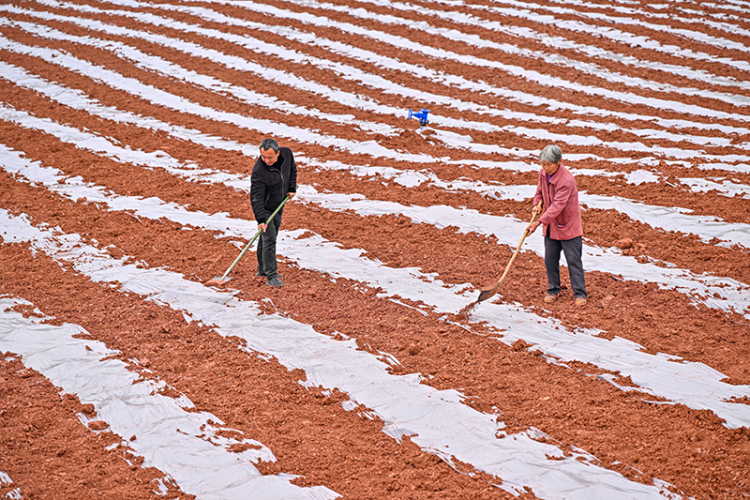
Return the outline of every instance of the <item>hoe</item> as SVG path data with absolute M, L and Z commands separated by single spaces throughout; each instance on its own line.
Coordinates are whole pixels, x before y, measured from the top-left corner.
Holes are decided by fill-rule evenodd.
M 220 285 L 225 283 L 231 279 L 228 275 L 263 231 L 262 229 L 259 229 L 226 271 L 223 276 L 216 277 L 205 283 L 208 285 Z M 289 199 L 288 195 L 267 219 L 268 220 L 272 220 Z
M 477 300 L 477 303 L 485 300 L 495 295 L 498 289 L 506 276 L 522 245 L 528 235 L 528 227 L 524 232 L 519 244 L 512 257 L 508 263 L 504 272 L 499 280 L 495 284 L 481 290 L 480 294 Z M 537 211 L 535 211 L 529 224 L 533 223 L 536 217 L 541 210 L 542 202 L 537 205 Z

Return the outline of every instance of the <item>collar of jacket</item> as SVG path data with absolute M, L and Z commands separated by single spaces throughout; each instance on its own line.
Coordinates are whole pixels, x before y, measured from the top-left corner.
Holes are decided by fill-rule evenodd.
M 553 184 L 557 184 L 558 180 L 563 176 L 561 175 L 557 175 L 560 174 L 566 170 L 562 162 L 560 162 L 558 168 L 552 176 L 547 175 L 545 171 L 545 173 L 547 177 L 547 182 Z

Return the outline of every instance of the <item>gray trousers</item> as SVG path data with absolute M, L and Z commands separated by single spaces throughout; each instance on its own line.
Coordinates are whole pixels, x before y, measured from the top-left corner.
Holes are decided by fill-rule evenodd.
M 559 264 L 561 251 L 563 251 L 568 265 L 571 286 L 574 292 L 574 298 L 587 298 L 584 272 L 582 262 L 582 238 L 581 236 L 568 240 L 555 240 L 545 235 L 545 264 L 548 281 L 548 293 L 552 295 L 556 295 L 560 293 L 560 273 Z
M 269 280 L 278 276 L 276 254 L 276 245 L 278 232 L 282 221 L 282 212 L 280 212 L 272 219 L 267 221 L 267 226 L 266 231 L 260 234 L 257 247 L 258 273 L 262 274 Z

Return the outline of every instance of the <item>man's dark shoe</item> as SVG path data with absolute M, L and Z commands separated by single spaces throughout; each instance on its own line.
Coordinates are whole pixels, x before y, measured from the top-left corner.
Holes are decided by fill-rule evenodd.
M 263 273 L 259 271 L 257 271 L 255 275 L 257 277 L 265 277 L 267 276 Z M 278 278 L 282 278 L 282 276 L 277 274 Z
M 279 277 L 276 277 L 272 278 L 266 282 L 266 285 L 272 286 L 278 288 L 278 287 L 282 287 L 284 284 Z

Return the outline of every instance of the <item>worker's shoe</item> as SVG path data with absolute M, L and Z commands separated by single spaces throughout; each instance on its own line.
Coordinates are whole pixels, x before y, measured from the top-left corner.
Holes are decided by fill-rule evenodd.
M 279 277 L 275 277 L 270 279 L 266 282 L 266 285 L 272 286 L 278 288 L 283 286 L 284 284 Z
M 587 299 L 583 297 L 578 297 L 580 298 L 576 298 L 574 304 L 577 307 L 583 307 L 586 305 L 587 301 Z
M 255 275 L 257 277 L 266 277 L 266 275 L 260 271 L 257 271 Z M 282 278 L 281 274 L 277 275 L 278 278 Z
M 544 300 L 545 303 L 552 303 L 556 301 L 557 297 L 557 295 L 548 293 L 545 297 Z

